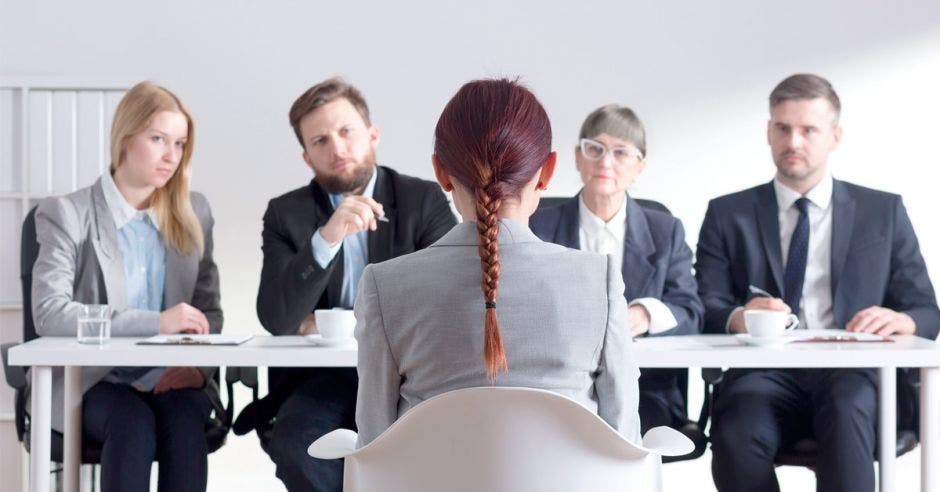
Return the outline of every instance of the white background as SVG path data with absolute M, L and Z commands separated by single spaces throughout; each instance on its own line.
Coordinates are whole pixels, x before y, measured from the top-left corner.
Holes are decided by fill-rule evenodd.
M 560 166 L 549 195 L 571 195 L 580 187 L 572 152 L 582 117 L 601 104 L 615 102 L 633 107 L 647 126 L 649 160 L 633 194 L 662 201 L 683 221 L 693 249 L 708 199 L 770 180 L 774 171 L 766 143 L 767 96 L 779 79 L 796 72 L 815 72 L 830 79 L 843 100 L 844 141 L 830 163 L 836 177 L 903 195 L 934 282 L 940 281 L 940 244 L 937 141 L 940 137 L 940 2 L 807 1 L 647 2 L 584 1 L 557 6 L 535 1 L 344 2 L 260 1 L 69 2 L 0 0 L 0 76 L 129 83 L 146 78 L 168 86 L 188 104 L 196 120 L 196 150 L 193 162 L 194 188 L 207 194 L 215 215 L 216 260 L 220 269 L 227 332 L 262 332 L 254 308 L 261 263 L 261 218 L 268 199 L 306 183 L 311 177 L 286 117 L 290 105 L 310 84 L 340 74 L 362 89 L 382 136 L 377 159 L 405 173 L 431 179 L 430 154 L 434 124 L 447 99 L 468 79 L 497 76 L 520 77 L 542 101 L 552 119 Z M 214 456 L 209 487 L 221 489 L 231 475 L 256 477 L 258 486 L 276 486 L 270 463 L 249 435 Z M 710 487 L 707 459 L 685 465 L 681 480 L 697 490 Z

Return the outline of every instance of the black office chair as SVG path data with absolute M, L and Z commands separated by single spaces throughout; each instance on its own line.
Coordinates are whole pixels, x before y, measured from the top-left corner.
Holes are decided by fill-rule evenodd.
M 27 215 L 22 225 L 20 274 L 23 304 L 23 341 L 27 342 L 38 337 L 34 324 L 31 307 L 32 269 L 38 256 L 39 248 L 36 236 L 35 217 L 35 206 Z M 25 367 L 8 365 L 7 352 L 16 343 L 0 345 L 0 350 L 6 381 L 15 391 L 14 411 L 15 425 L 18 440 L 23 443 L 26 450 L 30 450 L 29 416 L 26 405 L 27 380 Z M 232 422 L 234 400 L 231 384 L 227 384 L 228 400 L 225 410 L 216 408 L 205 429 L 209 453 L 217 450 L 224 444 Z M 101 446 L 86 439 L 82 441 L 81 464 L 100 464 Z M 52 431 L 50 459 L 56 463 L 63 463 L 63 436 L 59 431 Z M 215 379 L 218 385 L 219 377 L 217 373 Z
M 695 459 L 701 456 L 707 448 L 708 440 L 705 430 L 710 413 L 710 406 L 712 398 L 710 384 L 705 383 L 703 405 L 696 420 L 688 419 L 688 392 L 689 370 L 676 369 L 677 384 L 682 395 L 685 423 L 675 429 L 692 441 L 694 445 L 693 451 L 688 454 L 679 456 L 662 456 L 662 462 L 667 463 Z M 662 212 L 671 215 L 671 211 L 663 204 L 655 200 L 632 198 L 641 207 Z M 539 209 L 557 206 L 567 201 L 571 197 L 542 197 L 538 205 Z
M 919 395 L 920 383 L 918 370 L 909 368 L 898 368 L 897 373 L 898 380 L 897 391 L 897 429 L 896 456 L 901 456 L 914 449 L 919 444 Z M 779 451 L 774 460 L 776 466 L 799 466 L 815 470 L 818 451 L 816 439 L 806 438 L 797 441 L 790 446 Z M 718 386 L 722 381 L 724 372 L 719 369 L 710 369 L 707 377 L 703 374 L 707 386 Z M 710 391 L 706 388 L 706 394 L 711 394 L 713 399 L 717 393 L 714 388 Z M 879 453 L 877 447 L 873 459 L 877 461 Z

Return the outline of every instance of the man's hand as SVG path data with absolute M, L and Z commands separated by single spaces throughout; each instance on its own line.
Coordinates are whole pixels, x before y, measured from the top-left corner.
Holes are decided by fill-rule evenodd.
M 331 246 L 336 244 L 348 236 L 366 230 L 377 230 L 377 217 L 384 217 L 384 210 L 382 205 L 371 198 L 358 195 L 348 195 L 342 201 L 331 216 L 328 222 L 320 228 L 320 234 Z
M 728 328 L 729 333 L 746 333 L 747 331 L 744 319 L 744 311 L 749 310 L 765 310 L 780 311 L 790 313 L 791 311 L 790 307 L 780 298 L 762 297 L 755 297 L 749 301 L 744 305 L 744 309 L 737 310 L 732 316 Z
M 197 334 L 207 334 L 209 331 L 209 324 L 207 318 L 201 311 L 186 303 L 180 303 L 175 306 L 162 312 L 159 318 L 159 333 L 164 334 L 186 333 Z
M 301 323 L 296 332 L 297 335 L 302 335 L 317 334 L 318 332 L 316 324 L 315 317 L 314 313 L 310 313 L 303 319 Z
M 164 372 L 155 385 L 153 392 L 157 394 L 176 389 L 195 388 L 200 388 L 204 386 L 205 382 L 203 375 L 199 370 L 193 367 L 168 367 Z
M 628 315 L 630 323 L 631 335 L 632 337 L 636 337 L 648 332 L 650 324 L 650 316 L 648 310 L 642 304 L 637 304 L 628 307 Z
M 872 306 L 856 313 L 845 326 L 846 330 L 852 332 L 872 333 L 883 336 L 894 334 L 902 334 L 911 335 L 915 334 L 916 324 L 912 318 L 905 313 L 901 313 L 890 309 L 878 306 Z

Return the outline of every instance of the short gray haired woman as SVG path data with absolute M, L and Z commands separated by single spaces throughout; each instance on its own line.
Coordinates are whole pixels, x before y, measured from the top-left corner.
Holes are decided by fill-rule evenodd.
M 541 239 L 574 248 L 611 255 L 623 275 L 632 337 L 696 334 L 701 331 L 703 307 L 697 295 L 697 286 L 691 272 L 692 254 L 686 243 L 682 223 L 667 212 L 642 206 L 628 194 L 628 190 L 645 168 L 647 152 L 645 128 L 632 109 L 610 103 L 589 114 L 582 125 L 578 145 L 575 149 L 575 161 L 584 186 L 579 194 L 558 205 L 538 210 L 530 219 L 530 227 Z M 642 433 L 656 426 L 680 427 L 686 423 L 685 399 L 677 383 L 684 370 L 657 369 L 643 371 L 639 382 L 640 394 L 639 409 Z

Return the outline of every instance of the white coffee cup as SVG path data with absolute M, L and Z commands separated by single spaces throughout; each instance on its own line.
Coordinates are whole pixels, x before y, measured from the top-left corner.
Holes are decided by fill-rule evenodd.
M 783 336 L 785 332 L 794 329 L 800 324 L 797 316 L 793 314 L 780 311 L 766 310 L 761 310 L 744 310 L 745 324 L 748 332 L 752 337 L 759 338 L 771 338 Z
M 348 309 L 319 309 L 314 311 L 317 329 L 324 339 L 331 339 L 335 340 L 348 339 L 353 337 L 356 321 L 353 311 Z

